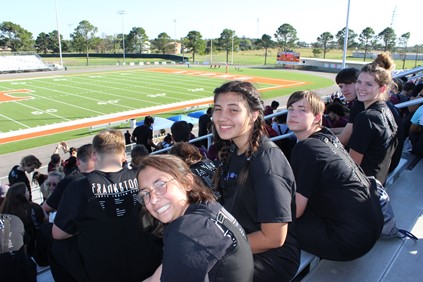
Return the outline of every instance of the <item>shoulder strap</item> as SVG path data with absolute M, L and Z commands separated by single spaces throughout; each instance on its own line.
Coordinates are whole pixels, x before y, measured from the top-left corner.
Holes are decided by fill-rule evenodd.
M 281 135 L 283 134 L 281 128 L 280 124 L 278 123 L 277 125 L 280 136 Z
M 327 137 L 322 134 L 317 133 L 319 134 L 314 134 L 310 137 L 318 139 L 325 143 L 332 148 L 332 151 L 340 157 L 341 157 L 346 164 L 350 166 L 354 173 L 360 180 L 363 183 L 369 183 L 369 181 L 360 167 L 351 159 L 349 155 L 344 148 L 343 148 L 341 143 L 337 144 L 335 144 Z

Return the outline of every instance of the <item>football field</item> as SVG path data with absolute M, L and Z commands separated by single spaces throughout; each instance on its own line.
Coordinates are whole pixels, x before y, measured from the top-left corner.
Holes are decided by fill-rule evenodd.
M 0 139 L 13 136 L 19 137 L 25 131 L 41 131 L 47 127 L 60 131 L 70 124 L 77 127 L 88 127 L 88 121 L 99 123 L 112 119 L 116 121 L 179 109 L 192 105 L 211 104 L 214 89 L 227 81 L 236 79 L 250 81 L 261 91 L 264 98 L 276 97 L 288 94 L 297 89 L 313 89 L 330 85 L 332 81 L 305 74 L 295 76 L 291 73 L 279 71 L 249 70 L 227 73 L 223 70 L 212 70 L 200 68 L 159 68 L 133 69 L 75 74 L 67 74 L 63 72 L 59 75 L 53 75 L 45 77 L 23 78 L 0 80 Z

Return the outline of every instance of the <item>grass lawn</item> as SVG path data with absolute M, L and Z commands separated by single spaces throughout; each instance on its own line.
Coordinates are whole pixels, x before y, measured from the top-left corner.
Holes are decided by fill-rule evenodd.
M 250 50 L 246 51 L 238 51 L 234 52 L 233 61 L 234 65 L 264 65 L 265 59 L 264 50 Z M 195 54 L 195 61 L 200 62 L 208 61 L 207 62 L 219 63 L 226 62 L 226 52 L 216 51 L 211 55 L 209 54 L 205 55 Z M 122 63 L 122 58 L 89 58 L 89 66 L 92 67 L 103 65 L 115 65 L 119 62 Z M 86 59 L 82 53 L 81 57 L 75 58 L 63 58 L 65 65 L 71 68 L 75 68 L 86 67 Z M 333 59 L 342 60 L 344 50 L 334 49 L 326 53 L 326 59 Z M 278 49 L 269 49 L 267 57 L 267 65 L 271 66 L 275 65 Z M 312 48 L 298 48 L 294 50 L 300 53 L 302 57 L 314 58 Z M 126 58 L 127 63 L 131 62 L 139 63 L 140 61 L 145 62 L 149 62 L 162 61 L 157 59 L 134 59 Z M 352 58 L 352 50 L 348 50 L 346 58 L 347 61 L 363 61 L 363 58 Z M 416 63 L 414 60 L 406 60 L 405 65 L 405 69 L 410 69 L 415 67 Z M 60 63 L 59 58 L 48 58 L 44 61 L 51 63 Z M 399 69 L 403 67 L 403 60 L 394 60 Z M 192 53 L 185 53 L 184 56 L 189 58 L 192 63 L 193 60 Z M 229 52 L 228 61 L 232 63 L 232 52 Z M 423 65 L 423 61 L 418 61 L 416 66 Z M 365 62 L 371 62 L 372 58 L 367 58 Z M 323 58 L 323 54 L 321 54 L 316 58 Z
M 0 122 L 2 126 L 0 131 L 4 133 L 33 128 L 38 126 L 51 125 L 60 126 L 61 123 L 114 114 L 118 115 L 123 112 L 203 98 L 211 97 L 214 89 L 231 78 L 227 77 L 224 67 L 216 69 L 196 65 L 190 68 L 182 66 L 171 68 L 166 68 L 167 72 L 155 71 L 151 69 L 139 68 L 78 74 L 68 74 L 64 72 L 59 76 L 50 76 L 41 78 L 0 81 L 0 93 L 5 93 L 19 100 L 0 103 Z M 262 92 L 263 99 L 268 99 L 288 95 L 297 90 L 310 90 L 323 88 L 333 85 L 332 80 L 312 75 L 306 72 L 296 72 L 277 69 L 255 69 L 242 67 L 239 71 L 231 67 L 228 74 L 245 78 L 254 77 L 254 83 L 258 89 L 274 89 Z M 94 134 L 87 129 L 84 129 L 4 144 L 0 145 L 0 154 L 56 143 L 63 140 L 69 140 Z M 178 114 L 178 112 L 157 114 L 166 117 Z M 26 89 L 25 93 L 18 93 L 22 89 Z M 201 75 L 206 72 L 214 75 Z

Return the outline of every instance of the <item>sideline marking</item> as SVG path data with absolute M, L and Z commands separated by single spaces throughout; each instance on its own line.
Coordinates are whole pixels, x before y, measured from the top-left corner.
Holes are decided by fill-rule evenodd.
M 119 121 L 123 121 L 148 115 L 153 115 L 165 112 L 175 111 L 191 107 L 194 107 L 204 105 L 209 105 L 213 103 L 213 98 L 204 98 L 200 99 L 176 103 L 163 106 L 155 106 L 153 107 L 110 115 L 93 118 L 88 118 L 81 120 L 74 120 L 67 122 L 35 128 L 30 128 L 26 130 L 22 130 L 4 133 L 0 133 L 0 144 L 2 144 L 49 135 L 85 128 L 92 126 L 105 124 Z

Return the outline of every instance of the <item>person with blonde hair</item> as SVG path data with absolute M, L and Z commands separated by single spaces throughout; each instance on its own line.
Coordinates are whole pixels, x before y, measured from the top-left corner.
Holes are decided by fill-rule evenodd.
M 308 91 L 297 91 L 290 96 L 287 103 L 287 123 L 298 139 L 291 156 L 291 163 L 297 185 L 296 200 L 296 215 L 297 219 L 294 226 L 301 249 L 324 259 L 343 261 L 356 259 L 369 251 L 380 236 L 383 225 L 383 217 L 378 198 L 373 188 L 362 171 L 349 156 L 339 140 L 330 130 L 322 126 L 322 120 L 324 109 L 324 103 L 315 93 Z
M 398 144 L 398 126 L 392 113 L 385 101 L 388 100 L 389 87 L 392 81 L 391 71 L 394 67 L 394 62 L 390 57 L 389 53 L 385 52 L 378 55 L 376 59 L 371 63 L 364 66 L 361 70 L 356 83 L 356 89 L 357 99 L 364 104 L 364 111 L 358 114 L 355 120 L 352 134 L 348 143 L 349 151 L 351 157 L 363 170 L 367 176 L 373 176 L 384 184 L 387 178 L 392 157 Z
M 47 179 L 43 182 L 40 188 L 41 192 L 43 196 L 44 200 L 48 199 L 55 189 L 57 185 L 65 176 L 61 171 L 55 170 L 57 171 L 53 171 L 49 172 Z

